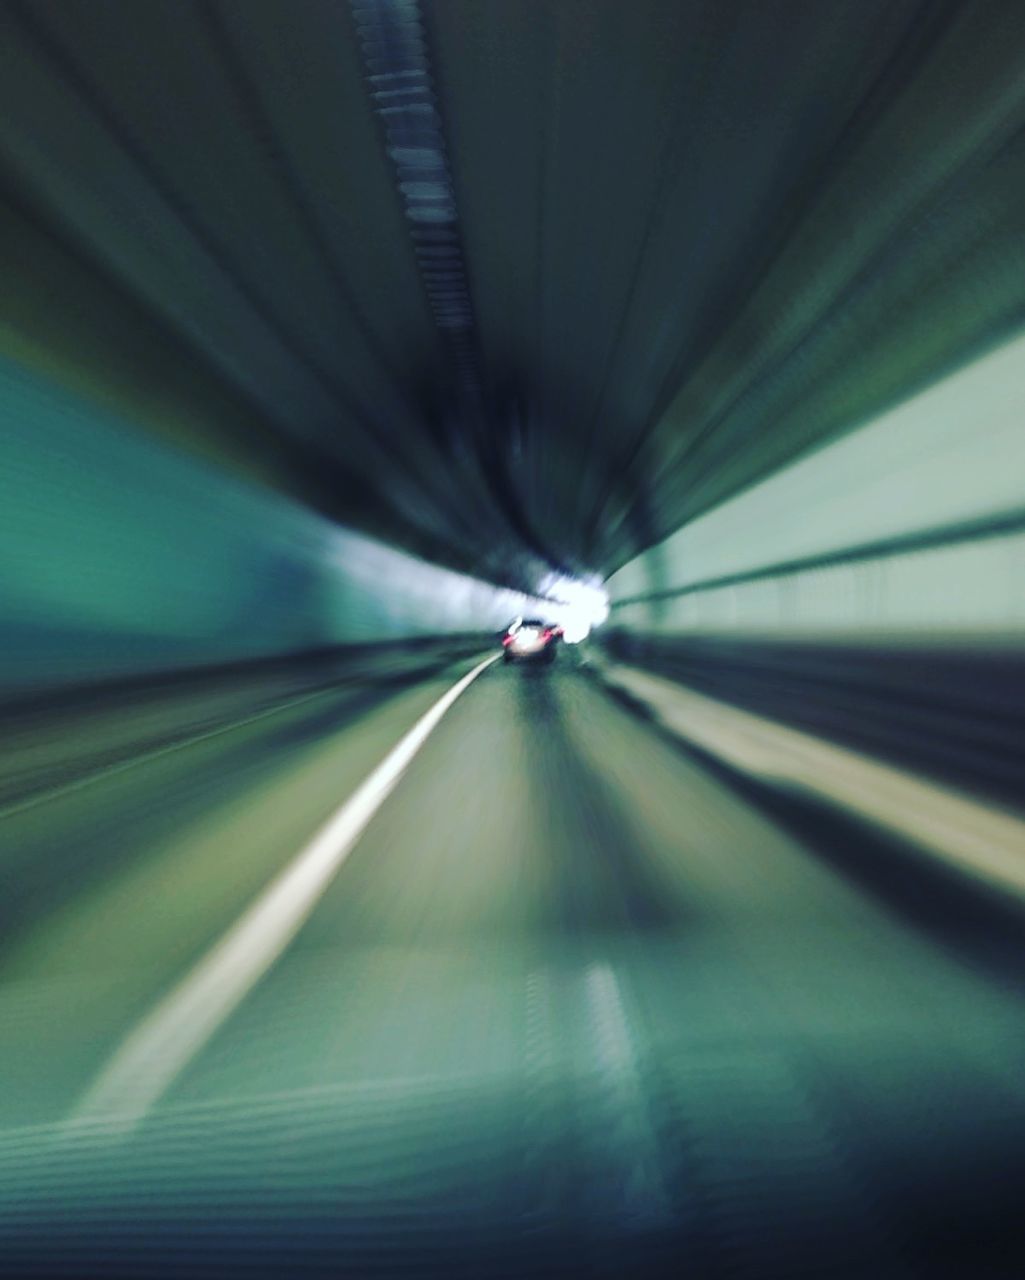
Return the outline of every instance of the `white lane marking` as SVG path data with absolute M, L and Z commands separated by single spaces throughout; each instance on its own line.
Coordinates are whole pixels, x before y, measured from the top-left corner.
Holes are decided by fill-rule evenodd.
M 719 702 L 643 672 L 616 666 L 600 669 L 603 679 L 642 700 L 665 727 L 747 773 L 800 788 L 872 821 L 997 887 L 1021 897 L 1025 892 L 1025 822 L 1014 814 L 979 802 L 920 777 L 788 727 Z
M 289 946 L 369 823 L 440 720 L 469 685 L 501 654 L 483 660 L 446 692 L 410 730 L 245 913 L 183 979 L 129 1034 L 75 1109 L 74 1120 L 111 1118 L 126 1132 L 138 1123 Z
M 351 685 L 336 680 L 336 682 L 286 699 L 260 711 L 184 737 L 107 765 L 102 765 L 66 782 L 53 784 L 33 793 L 23 800 L 16 800 L 0 805 L 0 820 L 16 815 L 42 804 L 80 790 L 159 758 L 235 731 L 287 711 L 316 699 L 351 692 Z M 363 673 L 372 681 L 376 675 L 371 667 L 370 672 L 354 673 L 353 679 L 359 679 Z
M 644 1087 L 619 984 L 611 964 L 593 964 L 585 974 L 585 989 L 592 1033 L 593 1056 L 601 1090 L 597 1104 L 604 1123 L 595 1127 L 592 1139 L 602 1177 L 595 1191 L 604 1213 L 654 1223 L 666 1219 L 670 1213 L 670 1199 L 663 1175 L 657 1138 L 650 1114 L 650 1100 Z

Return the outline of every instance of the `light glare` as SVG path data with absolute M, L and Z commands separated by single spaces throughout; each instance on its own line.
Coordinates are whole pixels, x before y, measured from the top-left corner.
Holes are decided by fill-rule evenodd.
M 576 644 L 587 638 L 593 628 L 606 622 L 609 612 L 608 595 L 600 579 L 596 578 L 584 580 L 553 575 L 542 583 L 540 593 L 557 604 L 555 611 L 558 623 L 563 629 L 563 640 L 569 644 Z

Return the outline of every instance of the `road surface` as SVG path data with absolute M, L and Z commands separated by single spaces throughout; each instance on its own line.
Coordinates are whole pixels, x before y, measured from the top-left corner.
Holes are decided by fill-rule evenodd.
M 0 1273 L 96 1275 L 415 1275 L 988 1276 L 1021 1274 L 1019 1204 L 1025 1158 L 1025 1006 L 1016 959 L 991 943 L 985 918 L 931 907 L 936 885 L 897 891 L 879 866 L 904 854 L 878 846 L 871 835 L 760 797 L 666 740 L 615 702 L 567 651 L 555 671 L 489 666 L 451 706 L 370 820 L 283 954 L 176 1068 L 127 1131 L 82 1104 L 127 1042 L 418 721 L 476 660 L 364 699 L 343 688 L 321 690 L 259 717 L 52 790 L 0 815 L 5 926 L 0 955 Z

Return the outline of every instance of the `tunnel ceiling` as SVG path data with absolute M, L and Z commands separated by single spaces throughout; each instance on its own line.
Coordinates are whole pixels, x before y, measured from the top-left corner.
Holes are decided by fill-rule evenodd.
M 437 560 L 501 581 L 531 585 L 543 568 L 609 571 L 697 514 L 873 413 L 1019 326 L 1025 300 L 1025 8 L 904 0 L 432 0 L 145 0 L 14 0 L 0 5 L 0 155 L 7 346 L 61 370 L 151 425 L 302 497 L 328 513 Z

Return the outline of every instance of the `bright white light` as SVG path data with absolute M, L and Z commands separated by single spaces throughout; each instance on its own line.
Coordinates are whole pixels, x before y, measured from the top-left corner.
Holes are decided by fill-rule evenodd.
M 592 629 L 606 621 L 609 613 L 608 596 L 599 578 L 586 580 L 566 578 L 553 575 L 542 583 L 539 593 L 555 602 L 554 610 L 559 624 L 563 629 L 563 638 L 566 643 L 573 644 L 578 643 L 587 637 Z

